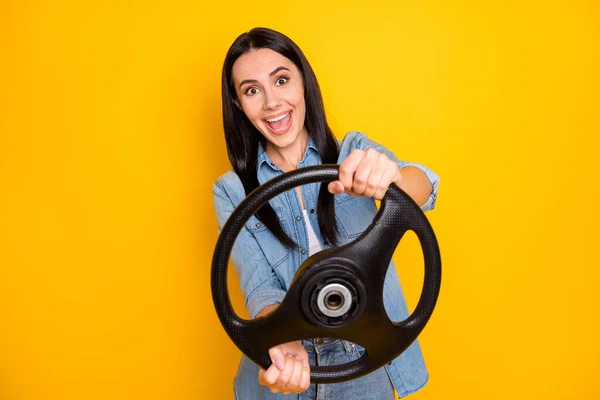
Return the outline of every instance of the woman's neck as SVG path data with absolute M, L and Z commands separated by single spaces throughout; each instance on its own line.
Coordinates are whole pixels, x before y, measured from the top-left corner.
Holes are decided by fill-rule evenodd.
M 267 142 L 265 151 L 274 163 L 285 172 L 286 172 L 296 169 L 303 157 L 305 153 L 309 137 L 307 132 L 303 129 L 299 134 L 296 140 L 288 146 L 284 147 L 280 147 L 274 146 L 271 142 Z

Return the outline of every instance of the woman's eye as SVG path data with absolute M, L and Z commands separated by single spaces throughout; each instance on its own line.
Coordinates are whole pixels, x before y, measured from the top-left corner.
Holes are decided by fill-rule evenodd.
M 251 96 L 257 94 L 259 92 L 258 88 L 254 87 L 249 87 L 245 92 L 245 94 Z
M 277 79 L 276 84 L 277 85 L 284 85 L 286 82 L 287 84 L 288 78 L 284 77 L 281 77 Z

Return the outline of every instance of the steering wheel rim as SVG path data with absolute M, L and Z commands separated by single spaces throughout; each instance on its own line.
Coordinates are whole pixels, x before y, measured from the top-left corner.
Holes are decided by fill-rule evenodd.
M 438 298 L 441 282 L 441 262 L 437 240 L 429 222 L 420 208 L 410 197 L 395 185 L 390 186 L 372 223 L 358 238 L 343 246 L 324 250 L 308 258 L 299 268 L 284 299 L 276 310 L 267 316 L 244 321 L 233 310 L 227 287 L 227 267 L 234 242 L 247 221 L 266 202 L 280 193 L 304 184 L 338 180 L 338 165 L 321 165 L 298 169 L 279 176 L 265 183 L 251 193 L 238 205 L 224 225 L 216 245 L 212 263 L 211 284 L 214 305 L 222 325 L 234 344 L 253 361 L 265 369 L 271 364 L 267 349 L 281 343 L 313 337 L 330 337 L 341 338 L 358 343 L 365 348 L 365 354 L 357 360 L 342 365 L 311 367 L 311 383 L 335 383 L 357 378 L 373 371 L 397 357 L 416 339 L 430 318 Z M 425 272 L 423 290 L 413 313 L 404 321 L 392 322 L 386 314 L 383 303 L 383 283 L 389 262 L 400 239 L 408 229 L 415 232 L 421 244 L 425 261 Z M 310 306 L 315 298 L 306 294 L 324 290 L 323 285 L 335 278 L 339 280 L 341 275 L 344 284 L 356 293 L 356 306 L 351 316 L 343 316 L 346 320 L 341 322 L 331 317 L 324 318 Z M 373 261 L 377 266 L 365 265 Z M 372 252 L 375 245 L 379 251 Z M 376 337 L 377 341 L 368 339 Z

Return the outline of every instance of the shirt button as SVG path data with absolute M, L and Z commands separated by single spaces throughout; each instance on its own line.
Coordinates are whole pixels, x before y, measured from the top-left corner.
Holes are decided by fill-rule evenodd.
M 301 250 L 301 252 L 304 256 L 306 254 L 306 250 L 302 249 L 304 250 Z
M 302 219 L 301 216 L 296 216 L 296 220 L 300 221 Z
M 256 227 L 258 228 L 261 227 L 261 223 L 256 223 Z
M 314 209 L 310 209 L 310 213 L 313 214 L 314 214 L 315 210 Z

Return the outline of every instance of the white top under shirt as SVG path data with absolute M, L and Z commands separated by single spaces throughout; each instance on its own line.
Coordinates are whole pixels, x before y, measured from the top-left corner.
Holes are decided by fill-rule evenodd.
M 308 214 L 306 209 L 303 210 L 304 222 L 305 220 L 308 235 L 309 251 L 309 256 L 310 256 L 322 250 L 322 248 L 315 234 L 309 219 Z

